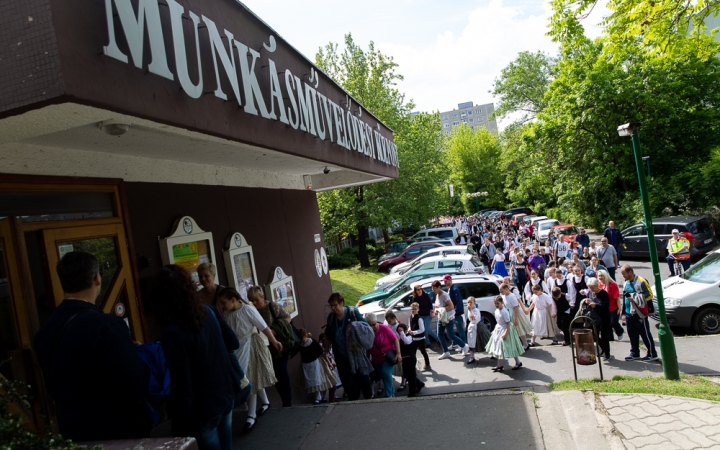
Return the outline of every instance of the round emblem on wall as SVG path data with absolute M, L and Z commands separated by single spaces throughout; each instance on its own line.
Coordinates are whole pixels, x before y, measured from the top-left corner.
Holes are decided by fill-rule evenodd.
M 192 220 L 188 218 L 184 218 L 183 221 L 183 229 L 186 234 L 191 234 L 193 231 L 193 225 Z
M 322 263 L 320 253 L 316 248 L 314 251 L 314 257 L 316 270 L 319 277 L 321 277 L 323 273 Z
M 242 245 L 242 239 L 240 234 L 238 233 L 237 232 L 234 236 L 234 242 L 237 248 L 240 248 Z
M 125 308 L 123 304 L 121 303 L 119 303 L 115 305 L 115 314 L 119 317 L 123 317 L 125 312 Z
M 277 279 L 281 279 L 283 274 L 282 269 L 278 267 L 276 270 L 276 277 Z
M 324 248 L 321 248 L 320 251 L 321 261 L 323 272 L 328 275 L 328 262 L 326 252 Z

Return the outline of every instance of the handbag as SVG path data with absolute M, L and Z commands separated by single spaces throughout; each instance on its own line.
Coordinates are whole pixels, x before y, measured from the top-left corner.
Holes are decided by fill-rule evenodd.
M 394 366 L 395 365 L 397 364 L 397 359 L 396 361 L 397 354 L 395 350 L 389 350 L 385 355 L 385 361 Z

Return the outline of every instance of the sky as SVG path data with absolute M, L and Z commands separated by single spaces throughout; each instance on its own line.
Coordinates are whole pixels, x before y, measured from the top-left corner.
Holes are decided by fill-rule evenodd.
M 365 0 L 361 2 L 342 0 L 240 0 L 251 10 L 312 62 L 318 49 L 330 42 L 341 43 L 346 33 L 351 33 L 355 42 L 365 48 L 371 40 L 382 53 L 392 56 L 399 65 L 397 71 L 406 78 L 397 86 L 415 103 L 418 111 L 446 111 L 457 107 L 458 103 L 471 101 L 477 104 L 498 103 L 490 92 L 501 70 L 523 51 L 556 53 L 559 47 L 545 35 L 551 10 L 548 0 Z M 607 10 L 597 7 L 583 23 L 588 37 L 598 37 L 603 30 L 598 24 Z

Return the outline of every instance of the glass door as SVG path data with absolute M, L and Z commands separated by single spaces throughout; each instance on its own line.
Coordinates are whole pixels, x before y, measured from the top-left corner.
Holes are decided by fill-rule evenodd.
M 26 424 L 35 430 L 44 430 L 48 423 L 47 418 L 53 414 L 51 407 L 42 393 L 44 390 L 39 366 L 36 361 L 32 349 L 32 338 L 37 329 L 37 320 L 33 308 L 32 286 L 27 283 L 27 259 L 20 250 L 24 245 L 20 224 L 16 219 L 5 218 L 0 220 L 0 376 L 21 383 L 20 392 L 28 395 L 29 401 L 16 401 L 11 404 L 11 410 L 27 419 Z
M 143 334 L 138 302 L 133 281 L 127 242 L 123 226 L 118 224 L 47 229 L 42 231 L 48 265 L 52 269 L 66 253 L 74 251 L 84 251 L 97 256 L 102 281 L 101 292 L 95 304 L 102 312 L 119 316 L 126 322 L 134 340 L 143 342 Z M 55 303 L 57 306 L 63 299 L 63 292 L 58 278 L 54 270 L 50 270 L 50 274 Z

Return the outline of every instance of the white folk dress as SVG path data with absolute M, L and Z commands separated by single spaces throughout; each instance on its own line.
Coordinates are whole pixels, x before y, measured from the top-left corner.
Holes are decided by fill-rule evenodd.
M 534 295 L 531 297 L 531 301 L 535 306 L 535 310 L 532 317 L 533 336 L 538 337 L 550 337 L 555 339 L 557 335 L 560 332 L 556 324 L 555 318 L 552 317 L 552 314 L 557 314 L 555 303 L 549 295 L 543 293 L 540 295 Z
M 533 329 L 529 318 L 523 311 L 520 307 L 519 302 L 515 294 L 511 293 L 510 294 L 502 296 L 505 304 L 507 308 L 511 311 L 511 314 L 514 314 L 515 309 L 513 308 L 518 307 L 517 313 L 517 320 L 518 324 L 516 328 L 517 333 L 521 338 L 531 333 Z
M 268 347 L 269 343 L 266 336 L 257 331 L 267 329 L 267 324 L 253 305 L 243 304 L 239 310 L 227 313 L 225 317 L 226 321 L 236 334 L 241 346 L 235 351 L 239 363 L 252 385 L 252 393 L 254 394 L 266 387 L 273 386 L 277 381 L 272 364 L 272 360 Z
M 491 335 L 486 325 L 482 322 L 479 308 L 474 308 L 472 311 L 474 318 L 470 320 L 467 328 L 467 343 L 470 348 L 474 348 L 478 351 L 482 351 L 486 346 L 489 341 Z
M 487 353 L 499 359 L 514 358 L 524 353 L 523 345 L 510 319 L 510 314 L 506 308 L 501 309 L 496 309 L 495 316 L 497 323 L 490 340 L 485 349 Z M 503 334 L 509 328 L 508 334 L 505 339 L 502 338 Z

